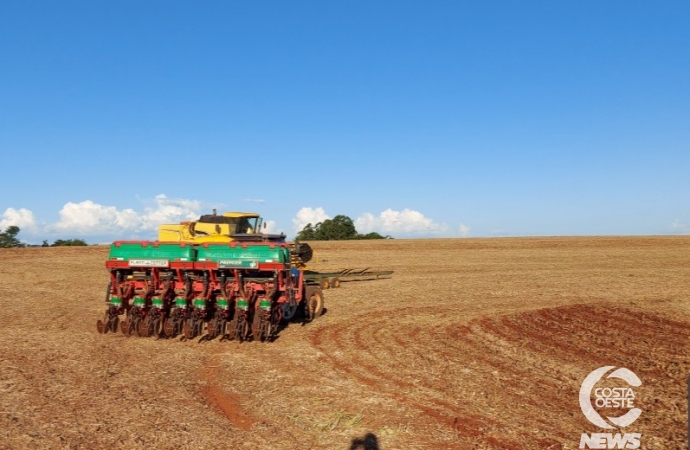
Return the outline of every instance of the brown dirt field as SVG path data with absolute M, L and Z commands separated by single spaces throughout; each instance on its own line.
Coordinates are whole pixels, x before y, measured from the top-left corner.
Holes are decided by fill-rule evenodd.
M 624 431 L 642 433 L 642 449 L 685 449 L 687 424 L 686 383 L 690 368 L 690 237 L 675 237 L 520 238 L 407 240 L 313 243 L 316 250 L 330 266 L 390 268 L 396 271 L 392 279 L 344 283 L 340 288 L 325 291 L 327 313 L 310 325 L 290 324 L 273 343 L 206 342 L 126 338 L 119 334 L 98 335 L 94 324 L 104 311 L 107 247 L 0 249 L 0 448 L 113 449 L 159 448 L 336 449 L 578 449 L 581 432 L 606 432 L 587 422 L 577 403 L 580 385 L 589 372 L 604 365 L 629 368 L 643 380 L 634 402 L 644 413 Z

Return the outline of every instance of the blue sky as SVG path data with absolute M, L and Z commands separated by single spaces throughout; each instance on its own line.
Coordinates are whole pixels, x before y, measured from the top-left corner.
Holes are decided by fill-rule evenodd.
M 397 237 L 535 235 L 690 234 L 690 2 L 595 1 L 561 2 L 230 2 L 29 1 L 0 3 L 0 227 L 19 224 L 25 241 L 79 237 L 91 242 L 120 238 L 154 238 L 157 223 L 184 219 L 209 210 L 256 210 L 290 236 L 303 222 L 343 214 L 352 217 L 363 231 L 377 231 Z

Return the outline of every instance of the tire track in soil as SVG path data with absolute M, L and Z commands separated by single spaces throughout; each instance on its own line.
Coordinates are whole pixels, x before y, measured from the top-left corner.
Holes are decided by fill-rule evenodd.
M 629 310 L 615 310 L 615 314 L 627 317 L 635 317 L 634 340 L 630 339 L 629 329 L 622 333 L 606 325 L 620 321 L 606 321 L 602 323 L 591 319 L 592 316 L 604 312 L 612 312 L 606 308 L 578 307 L 570 306 L 568 315 L 558 310 L 543 310 L 518 316 L 489 319 L 482 319 L 478 322 L 485 332 L 495 335 L 506 341 L 512 341 L 518 348 L 529 348 L 535 353 L 556 358 L 569 360 L 575 358 L 587 360 L 596 363 L 601 361 L 602 357 L 628 361 L 637 361 L 650 342 L 638 339 L 639 335 L 654 336 L 654 343 L 670 352 L 672 357 L 681 356 L 679 352 L 672 349 L 687 347 L 688 341 L 684 339 L 679 340 L 677 336 L 688 332 L 690 324 L 681 329 L 676 326 L 668 326 L 665 318 L 639 313 Z M 562 323 L 555 322 L 553 317 L 561 317 Z
M 448 398 L 448 386 L 424 379 L 412 384 L 404 378 L 408 372 L 401 358 L 429 356 L 451 363 L 469 360 L 488 372 L 499 370 L 509 382 L 505 383 L 494 382 L 487 390 L 495 388 L 509 391 L 512 395 L 498 402 L 510 408 L 509 399 L 519 399 L 520 405 L 532 405 L 536 413 L 545 402 L 560 403 L 565 395 L 577 395 L 577 388 L 567 385 L 569 377 L 558 368 L 567 366 L 581 366 L 585 370 L 608 362 L 632 367 L 648 376 L 670 376 L 668 372 L 674 370 L 681 374 L 688 362 L 683 356 L 688 350 L 689 324 L 646 312 L 619 307 L 585 304 L 548 308 L 505 316 L 472 319 L 469 323 L 446 326 L 441 329 L 399 323 L 400 311 L 377 314 L 375 319 L 365 315 L 358 316 L 349 325 L 335 325 L 317 330 L 310 336 L 312 344 L 321 350 L 334 369 L 348 374 L 361 382 L 455 430 L 464 437 L 500 448 L 523 448 L 517 442 L 485 435 L 509 429 L 522 441 L 547 448 L 558 442 L 547 438 L 536 441 L 530 430 L 521 428 L 529 421 L 549 431 L 552 437 L 569 438 L 557 421 L 542 419 L 538 413 L 513 424 L 501 422 L 489 417 L 472 414 L 454 404 L 431 395 L 413 396 L 422 387 L 443 398 Z M 684 393 L 667 392 L 677 390 L 669 379 L 659 389 L 671 396 Z M 583 419 L 576 415 L 572 420 L 574 425 L 584 424 Z M 427 311 L 420 308 L 409 308 L 421 316 Z M 631 340 L 629 335 L 631 330 L 642 339 Z M 342 353 L 339 358 L 331 354 L 333 347 Z M 539 363 L 540 370 L 535 381 L 535 361 Z M 366 356 L 379 361 L 376 365 L 364 360 Z M 656 364 L 649 364 L 649 355 L 653 352 Z
M 569 327 L 560 327 L 560 328 L 544 326 L 536 330 L 531 326 L 529 318 L 522 318 L 516 323 L 509 319 L 503 318 L 501 319 L 484 319 L 479 322 L 480 327 L 487 333 L 513 344 L 518 345 L 535 353 L 546 356 L 569 355 L 575 359 L 592 361 L 601 360 L 602 352 L 599 348 L 591 349 L 591 347 L 578 345 L 579 341 L 587 339 L 585 334 Z M 557 338 L 561 332 L 567 332 L 571 337 L 564 343 Z M 572 338 L 577 336 L 577 340 Z
M 618 361 L 639 367 L 647 367 L 641 361 L 640 354 L 648 354 L 650 343 L 643 339 L 639 340 L 638 335 L 654 336 L 654 345 L 662 344 L 667 349 L 686 347 L 688 341 L 677 338 L 687 333 L 688 327 L 681 329 L 678 323 L 669 323 L 668 319 L 623 309 L 613 309 L 580 305 L 575 309 L 568 307 L 569 314 L 565 314 L 563 309 L 545 310 L 524 314 L 519 317 L 507 317 L 492 320 L 484 319 L 481 323 L 485 329 L 505 339 L 519 340 L 521 345 L 531 348 L 535 353 L 562 358 L 564 354 L 572 358 L 588 361 L 595 365 L 603 360 Z M 610 324 L 635 323 L 635 328 L 628 327 L 621 333 L 619 326 L 614 327 Z M 636 340 L 631 342 L 628 330 L 634 330 Z M 598 320 L 605 315 L 611 318 Z M 661 373 L 650 368 L 650 372 Z M 522 338 L 515 339 L 515 335 Z
M 454 336 L 454 340 L 441 345 L 429 348 L 408 349 L 412 343 L 403 341 L 397 334 L 391 338 L 398 346 L 405 349 L 410 358 L 427 356 L 423 359 L 428 360 L 430 355 L 436 356 L 439 361 L 453 362 L 469 348 L 481 346 L 487 349 L 472 354 L 472 362 L 480 362 L 492 369 L 496 369 L 518 381 L 514 386 L 527 390 L 531 389 L 538 391 L 543 385 L 537 387 L 528 381 L 534 370 L 531 366 L 523 368 L 510 363 L 510 357 L 503 351 L 497 352 L 495 347 L 490 349 L 486 344 L 478 341 L 478 335 L 476 331 L 472 332 L 469 327 L 462 326 L 465 330 L 465 335 L 461 336 L 449 333 L 448 327 L 439 331 L 435 329 L 425 331 L 417 328 L 413 334 L 415 338 L 427 342 L 440 342 L 447 341 L 449 337 Z M 416 384 L 393 382 L 402 387 L 423 387 L 433 391 L 439 391 L 439 385 L 425 380 L 420 380 Z M 543 406 L 539 400 L 528 399 L 527 403 L 538 409 Z M 357 349 L 361 348 L 362 344 L 361 338 L 357 343 Z M 559 387 L 552 381 L 553 387 Z M 377 339 L 377 343 L 384 344 Z M 522 384 L 518 382 L 524 380 Z M 535 398 L 539 398 L 535 393 Z
M 220 370 L 220 360 L 219 358 L 220 350 L 214 350 L 207 362 L 201 370 L 201 379 L 205 381 L 205 385 L 200 391 L 201 395 L 216 409 L 234 426 L 244 431 L 250 430 L 255 421 L 240 405 L 239 396 L 233 394 L 226 391 L 219 386 Z
M 548 378 L 543 380 L 536 386 L 531 380 L 535 370 L 533 365 L 517 365 L 514 360 L 518 349 L 524 349 L 523 345 L 511 347 L 510 342 L 504 342 L 504 347 L 508 346 L 510 348 L 499 348 L 485 336 L 496 337 L 475 326 L 471 336 L 463 335 L 458 336 L 452 332 L 448 333 L 456 342 L 450 342 L 442 348 L 431 350 L 438 353 L 450 356 L 467 353 L 468 349 L 473 350 L 471 358 L 472 362 L 487 367 L 490 372 L 497 370 L 510 380 L 510 386 L 516 390 L 534 392 L 534 395 L 524 399 L 524 403 L 539 409 L 543 406 L 539 398 L 539 394 L 545 385 L 557 389 L 562 388 L 562 384 L 558 384 L 558 380 Z
M 520 351 L 520 347 L 510 346 L 510 342 L 502 342 L 500 349 L 494 342 L 496 337 L 486 333 L 473 320 L 469 325 L 447 325 L 441 334 L 428 336 L 427 342 L 443 342 L 443 345 L 424 349 L 424 354 L 437 354 L 442 359 L 455 361 L 471 352 L 471 357 L 462 360 L 471 359 L 476 372 L 482 375 L 482 388 L 489 392 L 497 392 L 507 390 L 521 393 L 520 407 L 529 407 L 536 411 L 542 410 L 544 406 L 540 398 L 545 385 L 559 391 L 561 396 L 569 391 L 573 397 L 577 397 L 577 390 L 564 387 L 561 380 L 550 377 L 543 379 L 537 385 L 533 382 L 535 367 L 530 364 L 521 365 L 515 364 L 516 351 Z M 528 432 L 517 432 L 517 434 L 529 442 L 538 443 L 540 448 L 560 448 L 560 443 L 550 438 L 536 439 Z M 532 422 L 540 425 L 545 429 L 552 429 L 554 424 L 543 415 L 539 415 L 529 418 Z M 496 381 L 490 377 L 499 371 L 502 379 Z M 427 387 L 445 392 L 448 390 L 438 385 Z M 509 428 L 499 422 L 500 428 Z M 557 435 L 552 432 L 552 438 Z
M 482 440 L 492 447 L 504 449 L 519 449 L 523 447 L 516 442 L 483 435 L 483 430 L 495 426 L 496 422 L 490 418 L 471 414 L 446 401 L 429 397 L 425 399 L 431 406 L 414 399 L 408 394 L 403 393 L 403 389 L 419 389 L 418 385 L 391 376 L 395 371 L 384 371 L 358 358 L 342 343 L 350 337 L 358 350 L 374 356 L 368 343 L 377 341 L 373 339 L 363 339 L 362 334 L 372 335 L 379 329 L 381 324 L 389 324 L 399 313 L 380 313 L 373 323 L 368 315 L 362 315 L 352 322 L 360 325 L 335 325 L 317 330 L 311 336 L 311 343 L 322 352 L 336 370 L 349 374 L 364 384 L 386 394 L 397 401 L 421 411 L 435 422 L 449 427 L 463 437 L 469 437 Z M 343 362 L 331 354 L 333 346 L 343 353 L 351 355 L 349 362 Z M 357 368 L 364 369 L 366 375 L 362 374 Z M 391 389 L 391 385 L 398 389 Z M 417 312 L 420 308 L 414 308 Z M 437 308 L 432 308 L 437 312 Z
M 545 360 L 552 360 L 557 368 L 560 360 L 564 364 L 576 364 L 587 369 L 605 364 L 611 364 L 631 368 L 643 378 L 653 383 L 656 398 L 671 400 L 685 397 L 684 380 L 690 368 L 690 363 L 685 356 L 690 349 L 687 340 L 678 339 L 688 335 L 690 325 L 658 315 L 619 307 L 594 306 L 590 304 L 539 310 L 518 315 L 475 320 L 485 331 L 499 336 L 502 340 L 513 341 L 516 348 L 529 348 L 535 355 L 543 355 Z M 679 428 L 678 419 L 669 419 L 649 405 L 645 405 L 645 420 L 655 424 L 654 433 L 663 436 L 669 428 Z M 551 386 L 542 392 L 542 397 L 554 398 L 559 392 Z M 637 339 L 638 333 L 647 339 Z
M 604 309 L 600 307 L 596 308 L 590 305 L 584 305 L 580 314 L 585 317 L 590 329 L 595 328 L 597 333 L 607 336 L 617 336 L 621 328 L 635 331 L 635 336 L 638 340 L 642 337 L 656 340 L 661 332 L 664 336 L 664 340 L 670 343 L 673 342 L 680 345 L 684 345 L 690 335 L 689 325 L 660 316 L 656 316 L 645 313 L 640 313 L 618 308 Z M 561 310 L 556 309 L 552 310 L 540 310 L 530 317 L 538 318 L 540 322 L 545 322 L 550 325 L 573 328 L 570 323 L 572 319 Z M 640 328 L 640 324 L 645 325 Z

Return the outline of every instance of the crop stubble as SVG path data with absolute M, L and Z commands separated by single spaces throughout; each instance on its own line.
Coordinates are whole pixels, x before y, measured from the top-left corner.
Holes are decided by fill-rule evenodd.
M 600 432 L 579 411 L 578 386 L 590 371 L 604 365 L 629 367 L 643 380 L 635 404 L 644 411 L 629 431 L 642 433 L 643 448 L 681 448 L 686 438 L 685 378 L 690 374 L 689 346 L 690 237 L 598 238 L 451 239 L 313 243 L 325 266 L 390 268 L 396 271 L 392 279 L 344 283 L 340 289 L 325 291 L 327 313 L 311 325 L 290 324 L 273 343 L 184 342 L 96 334 L 94 323 L 103 311 L 106 247 L 9 249 L 0 251 L 0 448 L 307 448 L 346 448 L 369 432 L 376 435 L 380 448 L 578 448 L 580 432 Z

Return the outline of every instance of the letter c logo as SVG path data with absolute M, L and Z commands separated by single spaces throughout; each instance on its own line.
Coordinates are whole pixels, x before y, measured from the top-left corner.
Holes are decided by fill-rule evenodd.
M 615 427 L 606 422 L 598 412 L 593 409 L 591 402 L 591 393 L 593 388 L 605 374 L 616 366 L 605 366 L 595 370 L 588 375 L 583 382 L 579 394 L 579 401 L 582 412 L 589 421 L 595 425 L 607 429 L 612 429 Z M 607 378 L 620 378 L 627 382 L 630 386 L 639 387 L 642 383 L 635 373 L 626 368 L 620 368 L 608 375 Z M 633 423 L 640 415 L 642 411 L 638 408 L 633 408 L 621 417 L 606 417 L 610 422 L 620 427 L 625 427 Z

